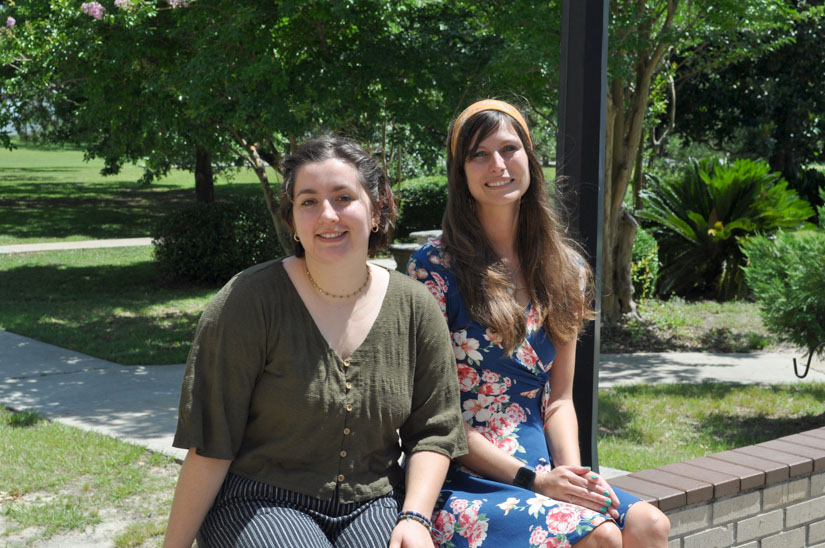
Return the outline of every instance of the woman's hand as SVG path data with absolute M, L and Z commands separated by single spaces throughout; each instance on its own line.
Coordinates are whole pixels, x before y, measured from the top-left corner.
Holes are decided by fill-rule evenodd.
M 588 467 L 574 466 L 558 466 L 551 471 L 537 474 L 534 484 L 534 491 L 559 501 L 578 505 L 597 512 L 605 513 L 614 518 L 619 518 L 616 509 L 619 502 L 615 494 L 606 481 Z
M 389 548 L 433 548 L 434 546 L 430 533 L 426 527 L 422 524 L 412 520 L 402 519 L 393 529 L 389 544 Z

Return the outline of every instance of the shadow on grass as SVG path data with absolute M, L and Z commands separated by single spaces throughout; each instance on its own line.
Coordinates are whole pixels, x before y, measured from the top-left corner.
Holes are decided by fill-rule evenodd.
M 655 322 L 632 319 L 618 325 L 602 325 L 601 330 L 601 352 L 608 353 L 657 352 L 680 351 L 729 353 L 744 353 L 763 349 L 772 342 L 765 336 L 753 331 L 740 331 L 730 327 L 713 327 L 706 331 L 696 330 L 695 334 L 679 336 L 675 331 L 658 326 Z
M 696 384 L 681 383 L 675 384 L 617 386 L 599 394 L 600 434 L 633 441 L 641 439 L 642 433 L 634 430 L 629 425 L 634 417 L 632 413 L 624 410 L 623 401 L 646 400 L 661 398 L 675 398 L 675 402 L 683 401 L 686 409 L 701 410 L 707 405 L 703 402 L 717 402 L 748 389 L 741 385 L 708 382 Z M 692 421 L 692 429 L 701 436 L 721 442 L 730 447 L 742 447 L 825 426 L 825 412 L 817 414 L 788 414 L 781 416 L 749 413 L 747 409 L 737 407 L 735 411 L 710 412 Z M 802 396 L 818 402 L 825 401 L 825 384 L 806 384 L 802 385 L 781 385 L 769 387 L 772 395 L 789 401 Z
M 765 337 L 753 331 L 742 332 L 738 332 L 728 327 L 715 327 L 703 333 L 699 336 L 700 350 L 707 349 L 715 352 L 734 353 L 748 352 L 754 350 L 759 350 L 769 345 L 770 341 Z
M 644 432 L 641 430 L 632 426 L 632 414 L 626 410 L 622 402 L 622 396 L 618 393 L 614 391 L 600 394 L 598 404 L 598 425 L 599 437 L 610 436 L 620 439 L 637 441 L 644 438 Z
M 659 329 L 654 324 L 641 321 L 631 320 L 617 325 L 602 325 L 600 333 L 601 343 L 601 351 L 605 353 L 624 353 L 640 351 L 653 352 L 660 352 L 676 350 L 686 350 L 687 348 L 676 339 Z
M 745 417 L 720 413 L 714 413 L 701 420 L 696 429 L 704 434 L 734 446 L 739 447 L 761 443 L 792 434 L 814 429 L 825 426 L 825 413 L 817 415 L 807 415 L 792 417 L 772 417 L 761 415 Z
M 180 363 L 184 361 L 203 307 L 217 290 L 215 286 L 197 286 L 166 283 L 157 277 L 154 262 L 145 261 L 122 266 L 110 265 L 73 267 L 60 264 L 23 266 L 0 272 L 0 327 L 18 334 L 121 364 L 161 364 Z M 179 305 L 180 300 L 192 300 L 188 304 Z
M 38 183 L 16 185 L 11 189 L 4 187 L 7 197 L 0 200 L 0 207 L 3 211 L 0 234 L 22 239 L 51 238 L 63 238 L 71 236 L 79 236 L 91 239 L 102 239 L 146 236 L 151 234 L 154 224 L 168 211 L 194 202 L 194 191 L 178 189 L 161 192 L 145 189 L 125 188 L 119 189 L 111 187 L 96 193 L 90 191 L 90 185 L 79 183 Z M 9 197 L 13 192 L 17 197 Z
M 33 177 L 30 182 L 3 186 L 4 197 L 0 198 L 0 234 L 22 239 L 81 237 L 91 239 L 125 238 L 151 236 L 156 223 L 169 212 L 195 203 L 195 189 L 165 188 L 161 185 L 143 186 L 139 187 L 132 183 L 35 182 Z M 216 191 L 218 198 L 240 195 L 258 195 L 261 191 L 255 185 L 241 184 L 220 187 Z
M 3 171 L 13 172 L 10 174 L 6 174 L 0 175 L 0 181 L 16 181 L 30 179 L 35 179 L 35 177 L 20 178 L 17 174 L 21 172 L 29 174 L 45 174 L 55 172 L 61 173 L 76 172 L 80 169 L 84 169 L 86 168 L 70 167 L 48 166 L 46 167 L 17 167 L 7 168 Z M 38 175 L 37 180 L 43 180 L 43 175 Z

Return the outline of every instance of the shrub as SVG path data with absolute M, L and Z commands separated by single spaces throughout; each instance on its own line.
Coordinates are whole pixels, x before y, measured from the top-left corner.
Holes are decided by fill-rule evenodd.
M 809 168 L 801 171 L 793 178 L 789 180 L 789 186 L 795 190 L 804 199 L 810 203 L 813 207 L 822 206 L 825 199 L 820 191 L 818 196 L 820 190 L 825 189 L 825 173 L 813 168 Z M 821 213 L 818 218 L 822 221 Z
M 771 233 L 779 229 L 793 229 L 801 226 L 813 213 L 810 205 L 799 197 L 777 173 L 771 173 L 767 163 L 741 159 L 731 163 L 718 159 L 711 158 L 700 161 L 692 160 L 682 178 L 667 180 L 651 174 L 648 179 L 648 188 L 643 192 L 644 208 L 636 214 L 653 222 L 652 231 L 660 246 L 659 288 L 664 295 L 673 292 L 684 295 L 692 293 L 709 294 L 720 300 L 744 296 L 746 289 L 742 269 L 745 259 L 739 245 L 741 238 L 758 233 Z
M 206 204 L 198 204 L 170 212 L 158 222 L 153 236 L 154 254 L 161 273 L 171 278 L 180 280 L 213 283 L 223 283 L 245 268 L 283 255 L 272 220 L 262 199 L 235 198 Z
M 647 231 L 639 227 L 633 244 L 631 272 L 634 294 L 640 298 L 648 298 L 654 295 L 658 279 L 659 268 L 658 245 L 654 237 Z
M 439 175 L 407 180 L 402 183 L 400 195 L 399 214 L 397 222 L 395 236 L 399 238 L 407 238 L 411 232 L 426 230 L 440 229 L 447 199 L 447 185 L 446 176 Z
M 825 239 L 825 229 L 793 232 L 779 232 L 774 239 L 763 236 L 752 237 L 742 246 L 749 262 L 744 272 L 749 286 L 759 302 L 760 314 L 767 329 L 783 340 L 807 348 L 809 352 L 819 343 L 825 340 Z
M 820 203 L 822 204 L 817 208 L 817 212 L 819 220 L 820 227 L 825 231 L 825 186 L 819 190 Z

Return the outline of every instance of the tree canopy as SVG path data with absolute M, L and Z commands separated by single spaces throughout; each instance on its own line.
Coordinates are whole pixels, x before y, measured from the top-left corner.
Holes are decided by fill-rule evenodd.
M 148 179 L 174 166 L 230 166 L 241 161 L 254 168 L 271 208 L 274 202 L 265 165 L 277 166 L 281 156 L 310 134 L 339 131 L 362 141 L 397 177 L 423 174 L 440 165 L 448 121 L 471 101 L 484 96 L 515 97 L 526 109 L 545 149 L 555 130 L 558 79 L 561 0 L 456 1 L 423 0 L 335 0 L 255 2 L 228 0 L 137 0 L 8 2 L 0 6 L 7 25 L 0 30 L 0 126 L 34 124 L 50 139 L 76 143 L 114 172 L 125 162 L 146 161 Z M 635 222 L 622 203 L 649 125 L 650 104 L 663 104 L 657 91 L 674 75 L 678 61 L 688 59 L 717 71 L 742 58 L 757 42 L 763 49 L 779 46 L 796 10 L 791 0 L 616 0 L 610 3 L 609 74 L 607 117 L 604 271 L 605 318 L 610 322 L 633 309 L 629 270 Z M 742 29 L 760 40 L 746 40 Z
M 677 103 L 681 111 L 675 128 L 690 141 L 700 141 L 742 156 L 760 157 L 768 159 L 772 168 L 792 180 L 809 162 L 821 162 L 825 156 L 825 48 L 821 47 L 825 39 L 825 15 L 812 11 L 815 16 L 799 21 L 788 29 L 781 29 L 782 36 L 789 41 L 778 48 L 761 53 L 758 44 L 766 38 L 753 35 L 745 29 L 741 33 L 743 39 L 758 43 L 748 50 L 752 53 L 727 67 L 724 71 L 701 70 L 689 77 L 697 69 L 692 62 L 679 69 L 686 76 L 677 88 Z M 797 10 L 808 9 L 807 3 L 797 1 Z M 781 31 L 769 32 L 772 38 Z M 815 2 L 821 8 L 822 0 Z

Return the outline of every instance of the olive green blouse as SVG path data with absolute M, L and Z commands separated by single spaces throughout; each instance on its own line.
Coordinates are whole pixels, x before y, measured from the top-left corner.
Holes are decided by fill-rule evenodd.
M 387 494 L 403 480 L 399 463 L 401 452 L 434 451 L 452 458 L 468 453 L 461 416 L 454 353 L 441 311 L 425 286 L 393 271 L 380 312 L 365 340 L 346 361 L 329 347 L 290 280 L 280 259 L 249 268 L 232 279 L 211 301 L 200 319 L 186 365 L 181 395 L 177 430 L 173 444 L 181 448 L 196 448 L 199 455 L 231 460 L 230 473 L 329 501 L 337 488 L 341 503 L 360 501 Z

